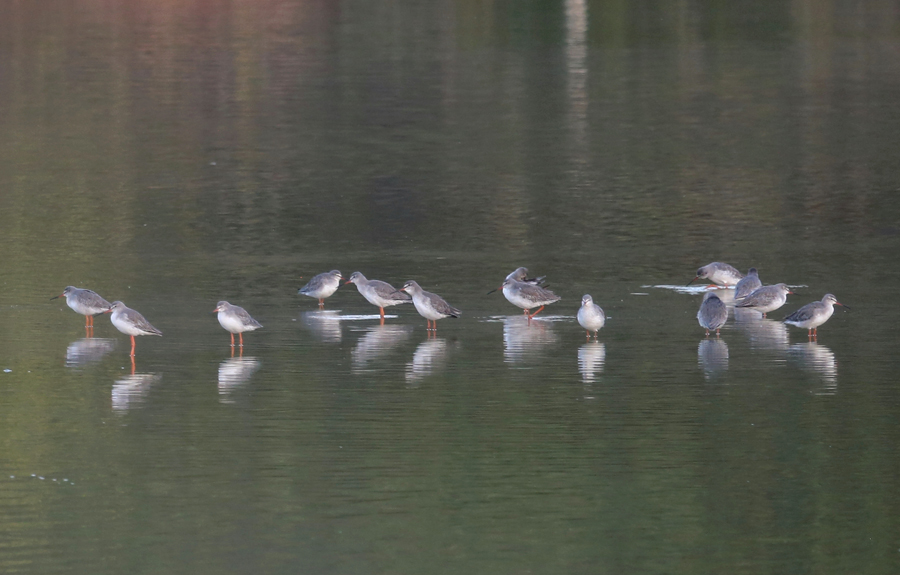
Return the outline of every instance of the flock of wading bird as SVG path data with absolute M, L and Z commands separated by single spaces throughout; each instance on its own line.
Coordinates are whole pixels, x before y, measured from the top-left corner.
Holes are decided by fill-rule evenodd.
M 417 282 L 409 280 L 399 290 L 381 280 L 369 280 L 361 272 L 354 272 L 344 284 L 354 283 L 365 300 L 379 308 L 382 324 L 385 318 L 384 308 L 412 302 L 419 314 L 427 320 L 427 330 L 434 333 L 439 319 L 460 317 L 461 311 L 447 303 L 442 297 L 422 289 Z M 755 267 L 745 276 L 731 265 L 714 262 L 698 269 L 696 276 L 688 285 L 699 278 L 711 282 L 710 288 L 734 288 L 735 307 L 755 309 L 765 315 L 782 307 L 786 302 L 787 295 L 794 293 L 783 283 L 763 287 Z M 131 357 L 135 354 L 135 336 L 150 335 L 162 336 L 162 332 L 149 323 L 140 313 L 119 301 L 109 302 L 94 291 L 68 286 L 61 295 L 52 298 L 66 297 L 67 306 L 86 317 L 86 328 L 91 334 L 93 327 L 93 316 L 110 312 L 112 324 L 121 332 L 131 336 Z M 500 287 L 487 294 L 500 290 L 509 302 L 522 309 L 529 320 L 549 305 L 562 299 L 543 285 L 546 276 L 530 278 L 526 268 L 520 267 L 507 276 Z M 822 300 L 808 304 L 783 319 L 785 323 L 808 329 L 809 338 L 817 338 L 817 328 L 832 316 L 835 304 L 844 306 L 831 294 L 826 294 Z M 239 346 L 243 348 L 243 333 L 264 327 L 243 308 L 220 300 L 215 308 L 220 325 L 231 334 L 231 347 L 235 346 L 235 334 L 239 335 Z M 712 290 L 704 295 L 697 317 L 707 336 L 712 329 L 718 335 L 728 316 L 726 305 Z M 298 290 L 299 294 L 318 299 L 319 307 L 324 307 L 324 300 L 336 292 L 344 278 L 338 269 L 314 276 L 305 286 Z M 577 321 L 585 329 L 588 338 L 597 336 L 606 319 L 604 311 L 586 294 L 577 313 Z

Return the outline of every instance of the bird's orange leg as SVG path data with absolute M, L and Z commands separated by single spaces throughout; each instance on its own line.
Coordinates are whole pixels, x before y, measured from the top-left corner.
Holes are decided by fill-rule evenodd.
M 240 340 L 240 344 L 239 344 L 242 349 L 243 345 L 242 333 L 240 333 L 239 336 Z
M 231 344 L 230 344 L 233 349 L 234 345 L 234 335 L 232 332 L 231 337 Z
M 132 334 L 131 339 L 131 354 L 130 352 L 131 357 L 135 357 L 135 338 Z
M 542 305 L 539 309 L 532 314 L 530 314 L 530 318 L 532 318 L 536 315 L 541 311 L 543 310 L 545 306 Z

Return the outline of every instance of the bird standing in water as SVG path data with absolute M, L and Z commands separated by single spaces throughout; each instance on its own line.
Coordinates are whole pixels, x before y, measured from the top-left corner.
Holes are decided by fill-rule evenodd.
M 121 332 L 131 336 L 131 356 L 135 356 L 135 336 L 146 335 L 151 335 L 162 336 L 162 332 L 150 324 L 140 313 L 133 309 L 129 308 L 121 301 L 116 301 L 111 304 L 111 308 L 107 311 L 111 314 L 111 321 L 116 328 Z
M 594 337 L 597 338 L 599 329 L 603 327 L 605 323 L 605 313 L 599 306 L 593 303 L 592 296 L 585 294 L 582 299 L 582 304 L 577 313 L 577 321 L 587 332 L 587 337 L 590 338 L 591 332 L 594 332 Z
M 73 310 L 80 314 L 85 315 L 86 319 L 85 329 L 91 329 L 94 327 L 93 316 L 107 312 L 111 308 L 111 304 L 92 290 L 77 288 L 73 286 L 67 286 L 61 295 L 50 298 L 52 300 L 62 297 L 66 297 L 66 304 Z
M 706 336 L 708 337 L 711 330 L 715 330 L 718 338 L 721 326 L 726 323 L 728 312 L 726 306 L 718 296 L 713 292 L 707 292 L 704 296 L 701 306 L 697 314 L 697 318 L 700 325 L 706 329 Z
M 250 315 L 246 310 L 239 306 L 233 305 L 226 301 L 219 301 L 216 307 L 213 311 L 218 313 L 217 318 L 221 326 L 231 333 L 231 347 L 235 346 L 234 337 L 235 333 L 239 334 L 239 346 L 243 348 L 243 341 L 242 336 L 243 332 L 255 330 L 264 327 Z
M 381 320 L 383 321 L 385 317 L 384 308 L 405 303 L 412 302 L 411 296 L 387 283 L 379 280 L 369 280 L 361 273 L 357 271 L 352 273 L 348 280 L 345 284 L 353 283 L 356 285 L 359 292 L 369 303 L 379 307 Z
M 426 318 L 427 322 L 427 330 L 436 331 L 436 320 L 448 317 L 458 318 L 461 314 L 460 310 L 449 305 L 444 299 L 437 295 L 426 291 L 421 288 L 417 282 L 410 280 L 405 283 L 403 287 L 399 290 L 408 293 L 412 298 L 413 303 L 419 314 Z
M 340 271 L 336 270 L 319 274 L 315 276 L 304 286 L 299 289 L 297 293 L 318 299 L 320 308 L 324 307 L 324 299 L 329 297 L 335 293 L 340 286 L 340 280 L 343 279 Z
M 821 301 L 813 302 L 802 307 L 785 318 L 784 323 L 808 329 L 808 336 L 812 338 L 817 338 L 817 327 L 825 323 L 834 314 L 834 305 L 840 305 L 846 309 L 850 309 L 849 307 L 839 302 L 833 294 L 826 294 Z

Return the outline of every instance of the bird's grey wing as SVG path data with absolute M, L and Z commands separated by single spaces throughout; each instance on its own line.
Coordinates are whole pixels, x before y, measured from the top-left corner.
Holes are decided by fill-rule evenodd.
M 553 292 L 549 290 L 539 286 L 531 284 L 525 284 L 520 287 L 520 291 L 527 297 L 534 299 L 535 301 L 546 300 L 558 301 L 561 298 Z
M 368 284 L 380 298 L 396 301 L 401 301 L 408 302 L 412 300 L 411 296 L 405 292 L 399 291 L 391 285 L 389 283 L 378 280 L 370 280 Z
M 249 314 L 245 309 L 238 306 L 233 306 L 236 315 L 241 321 L 245 325 L 247 325 L 261 327 L 263 326 Z
M 157 335 L 162 335 L 162 332 L 149 323 L 140 313 L 130 308 L 126 313 L 126 318 L 134 325 L 140 329 Z
M 461 315 L 461 311 L 448 304 L 445 300 L 437 296 L 433 296 L 432 303 L 436 311 L 442 314 L 448 315 L 454 317 L 458 317 Z
M 742 301 L 737 303 L 735 307 L 758 307 L 769 303 L 772 301 L 773 297 L 771 293 L 767 291 L 761 291 L 757 290 L 744 298 Z
M 91 290 L 84 290 L 87 297 L 86 299 L 88 304 L 93 307 L 97 307 L 109 309 L 112 305 L 110 303 L 95 292 Z
M 784 321 L 794 321 L 798 322 L 807 321 L 813 318 L 813 315 L 815 310 L 814 303 L 803 307 L 784 318 Z

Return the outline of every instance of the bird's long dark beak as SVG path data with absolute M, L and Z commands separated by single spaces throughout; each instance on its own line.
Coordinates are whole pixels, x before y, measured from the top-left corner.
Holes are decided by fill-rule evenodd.
M 345 285 L 352 283 L 350 280 L 348 280 L 344 282 L 344 286 Z
M 845 309 L 849 311 L 851 308 L 847 306 L 846 305 L 839 302 L 835 302 L 838 304 L 836 305 L 840 305 Z
M 63 297 L 60 295 L 56 296 L 50 298 L 51 301 L 60 298 L 58 297 Z
M 687 284 L 685 285 L 687 286 L 691 285 L 695 280 L 699 279 L 699 276 L 697 276 L 694 278 Z
M 496 288 L 494 289 L 489 291 L 486 295 L 489 295 L 499 290 L 501 288 Z

